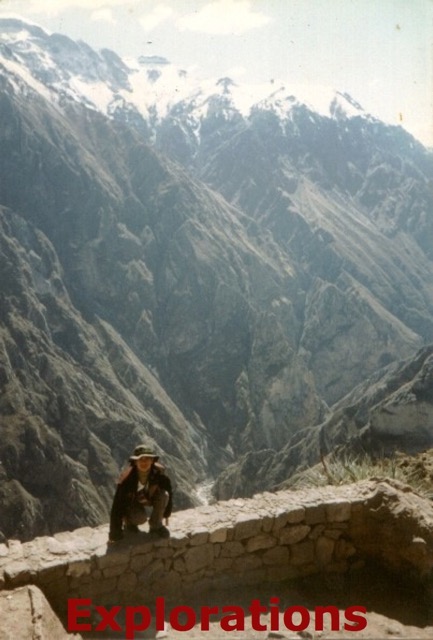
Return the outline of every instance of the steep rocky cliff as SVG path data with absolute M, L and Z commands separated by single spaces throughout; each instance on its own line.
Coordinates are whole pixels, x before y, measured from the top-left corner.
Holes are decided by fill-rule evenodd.
M 2 442 L 4 533 L 28 538 L 38 532 L 104 520 L 107 515 L 115 475 L 137 441 L 149 437 L 155 439 L 178 482 L 177 507 L 194 503 L 194 484 L 219 466 L 246 442 L 252 447 L 282 438 L 281 419 L 266 422 L 259 415 L 267 401 L 260 387 L 283 367 L 285 378 L 288 364 L 300 360 L 289 376 L 298 381 L 299 399 L 293 429 L 308 415 L 313 423 L 323 414 L 323 405 L 303 363 L 293 348 L 290 329 L 271 334 L 272 302 L 293 286 L 294 276 L 284 257 L 258 248 L 245 229 L 243 214 L 144 146 L 136 132 L 117 128 L 99 115 L 72 107 L 65 116 L 30 91 L 32 101 L 6 83 L 2 97 L 2 145 L 0 154 L 2 218 L 2 411 L 6 436 Z M 276 409 L 285 421 L 292 408 L 288 398 L 280 398 Z M 286 314 L 294 325 L 296 316 L 287 304 Z M 252 379 L 261 397 L 248 387 Z
M 295 473 L 315 464 L 332 452 L 340 459 L 361 459 L 366 456 L 375 459 L 401 452 L 415 453 L 433 447 L 433 346 L 429 345 L 407 361 L 392 364 L 356 388 L 333 407 L 327 420 L 320 424 L 302 430 L 289 439 L 286 445 L 280 450 L 271 449 L 248 453 L 227 468 L 220 476 L 214 488 L 215 497 L 226 499 L 236 495 L 250 496 L 264 487 L 271 489 L 290 485 L 286 480 Z

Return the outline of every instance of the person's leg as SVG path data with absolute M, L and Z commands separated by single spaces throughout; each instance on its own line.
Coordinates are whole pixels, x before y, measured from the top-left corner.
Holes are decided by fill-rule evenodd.
M 144 524 L 147 520 L 146 512 L 144 507 L 139 505 L 133 507 L 129 509 L 124 519 L 124 522 L 126 530 L 132 532 L 138 532 L 138 525 Z
M 160 489 L 155 492 L 152 501 L 152 513 L 149 520 L 149 527 L 150 531 L 155 531 L 161 529 L 163 526 L 163 522 L 164 512 L 167 506 L 169 498 L 168 492 Z

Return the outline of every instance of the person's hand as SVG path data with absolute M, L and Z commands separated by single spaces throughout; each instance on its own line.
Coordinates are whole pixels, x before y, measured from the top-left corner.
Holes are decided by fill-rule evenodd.
M 109 537 L 108 542 L 109 545 L 115 544 L 119 542 L 123 539 L 123 534 L 119 535 L 121 536 L 115 537 Z

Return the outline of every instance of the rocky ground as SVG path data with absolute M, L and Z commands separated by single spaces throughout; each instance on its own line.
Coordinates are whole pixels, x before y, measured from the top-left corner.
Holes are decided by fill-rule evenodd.
M 212 597 L 198 598 L 194 601 L 176 602 L 172 606 L 184 604 L 195 608 L 197 617 L 201 605 L 216 606 L 238 605 L 246 610 L 253 599 L 259 599 L 262 605 L 269 606 L 270 598 L 279 598 L 279 611 L 284 611 L 287 607 L 296 605 L 306 607 L 310 614 L 310 624 L 306 630 L 298 632 L 288 631 L 281 615 L 279 621 L 280 631 L 271 630 L 269 615 L 262 614 L 259 621 L 268 628 L 263 631 L 252 630 L 251 615 L 245 615 L 245 631 L 223 631 L 217 619 L 211 623 L 208 631 L 201 631 L 198 625 L 188 631 L 176 631 L 169 627 L 163 632 L 156 632 L 154 628 L 144 632 L 135 632 L 135 638 L 145 640 L 158 640 L 164 638 L 168 640 L 269 640 L 273 639 L 290 640 L 345 640 L 349 637 L 362 640 L 430 640 L 433 636 L 433 618 L 429 615 L 425 600 L 418 592 L 406 585 L 397 583 L 374 566 L 357 573 L 351 580 L 333 576 L 310 578 L 295 585 L 288 583 L 270 586 L 253 587 L 244 590 L 242 594 L 228 591 Z M 11 595 L 4 591 L 0 600 L 0 608 L 3 614 L 13 612 L 13 616 L 2 616 L 3 621 L 9 621 L 6 628 L 0 619 L 0 637 L 5 640 L 18 638 L 29 639 L 35 629 L 41 631 L 36 640 L 57 640 L 68 637 L 79 640 L 79 636 L 63 635 L 62 629 L 49 607 L 44 605 L 39 593 L 31 592 L 32 588 L 24 587 Z M 339 608 L 341 625 L 345 608 L 355 604 L 365 606 L 367 610 L 367 628 L 356 632 L 330 631 L 329 626 L 322 631 L 314 631 L 314 607 L 333 604 Z M 126 636 L 122 633 L 95 632 L 91 634 L 82 634 L 83 639 L 118 640 Z M 30 601 L 33 615 L 33 626 L 28 626 L 27 612 Z
M 425 492 L 427 492 L 430 487 L 431 497 L 433 497 L 433 449 L 429 449 L 412 456 L 408 456 L 404 454 L 396 454 L 396 463 L 409 484 L 415 480 L 421 483 L 425 486 Z
M 338 486 L 361 480 L 369 479 L 382 480 L 386 478 L 396 480 L 410 486 L 417 493 L 427 499 L 433 500 L 433 449 L 428 449 L 412 455 L 397 451 L 393 456 L 372 458 L 366 455 L 357 455 L 339 451 L 326 457 L 319 463 L 295 474 L 279 485 L 277 489 L 295 489 L 333 485 Z
M 269 640 L 273 639 L 294 640 L 301 638 L 309 640 L 345 640 L 349 637 L 361 640 L 430 640 L 433 636 L 433 617 L 425 597 L 412 586 L 400 583 L 377 567 L 372 566 L 359 571 L 350 578 L 332 575 L 308 578 L 295 584 L 285 583 L 247 588 L 241 593 L 234 590 L 180 602 L 166 603 L 167 612 L 177 605 L 186 605 L 194 608 L 198 621 L 200 607 L 207 606 L 240 606 L 245 610 L 245 631 L 227 631 L 222 629 L 217 616 L 213 616 L 214 622 L 210 623 L 209 630 L 201 630 L 199 624 L 189 631 L 176 631 L 168 625 L 166 630 L 156 632 L 155 628 L 134 634 L 136 639 L 157 640 L 164 638 L 172 640 Z M 303 607 L 309 611 L 310 623 L 306 629 L 301 631 L 290 631 L 285 626 L 282 613 L 279 617 L 279 630 L 272 629 L 270 615 L 265 613 L 260 615 L 260 623 L 267 628 L 261 632 L 253 629 L 251 615 L 246 613 L 252 600 L 259 599 L 262 606 L 269 607 L 271 598 L 278 598 L 280 612 L 295 605 Z M 333 631 L 328 623 L 323 630 L 315 630 L 315 606 L 338 606 L 341 628 L 344 623 L 344 612 L 349 606 L 358 605 L 367 608 L 367 625 L 364 630 L 353 632 L 345 630 Z M 91 634 L 83 634 L 84 639 L 102 638 L 116 640 L 123 638 L 123 634 L 95 632 Z M 294 617 L 293 622 L 299 622 L 299 618 Z

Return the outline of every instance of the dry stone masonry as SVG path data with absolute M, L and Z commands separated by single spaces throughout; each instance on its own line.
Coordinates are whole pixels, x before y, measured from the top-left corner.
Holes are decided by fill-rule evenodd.
M 129 534 L 119 544 L 107 545 L 107 526 L 80 529 L 39 538 L 24 544 L 12 540 L 0 546 L 0 584 L 4 596 L 26 585 L 40 589 L 58 615 L 64 620 L 68 598 L 88 598 L 100 605 L 151 604 L 159 594 L 175 601 L 190 595 L 237 585 L 252 585 L 298 578 L 319 572 L 346 572 L 360 567 L 365 559 L 375 559 L 384 566 L 430 584 L 433 562 L 433 513 L 430 502 L 418 496 L 407 486 L 394 482 L 367 481 L 348 486 L 260 494 L 251 499 L 238 499 L 175 513 L 170 522 L 171 535 L 169 539 L 154 540 L 145 532 Z

